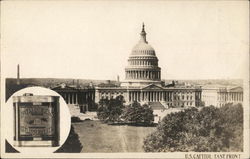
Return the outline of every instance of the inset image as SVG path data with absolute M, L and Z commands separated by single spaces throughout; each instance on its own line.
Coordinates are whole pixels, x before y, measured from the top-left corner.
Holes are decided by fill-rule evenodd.
M 17 150 L 22 153 L 42 153 L 47 152 L 51 153 L 57 150 L 65 141 L 69 133 L 70 129 L 70 115 L 69 110 L 67 105 L 63 99 L 59 94 L 52 90 L 40 87 L 28 87 L 17 92 L 12 95 L 8 100 L 4 109 L 5 115 L 6 115 L 5 119 L 9 119 L 9 122 L 4 124 L 6 138 L 9 143 Z

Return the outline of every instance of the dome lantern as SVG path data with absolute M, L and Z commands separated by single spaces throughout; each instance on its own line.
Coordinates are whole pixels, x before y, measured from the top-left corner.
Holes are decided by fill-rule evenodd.
M 140 42 L 149 43 L 146 41 L 146 37 L 145 26 L 143 22 L 142 29 L 142 30 L 140 34 L 141 35 L 141 39 Z

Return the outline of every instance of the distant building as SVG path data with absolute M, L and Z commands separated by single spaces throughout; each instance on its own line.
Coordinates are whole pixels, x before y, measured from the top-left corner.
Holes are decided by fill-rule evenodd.
M 243 102 L 243 89 L 244 88 L 236 86 L 238 87 L 210 87 L 202 88 L 202 101 L 205 106 L 209 106 L 212 105 L 218 107 L 224 106 L 226 104 L 231 103 L 235 104 L 240 103 L 242 104 Z

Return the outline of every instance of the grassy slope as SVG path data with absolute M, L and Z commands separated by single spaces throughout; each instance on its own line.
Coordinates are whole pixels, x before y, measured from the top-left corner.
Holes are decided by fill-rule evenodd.
M 142 127 L 128 126 L 124 125 L 118 126 L 104 124 L 99 121 L 83 121 L 85 122 L 77 123 L 73 123 L 76 132 L 79 136 L 79 138 L 83 146 L 82 152 L 143 152 L 143 148 L 142 147 L 143 143 L 143 139 L 155 129 L 155 127 Z

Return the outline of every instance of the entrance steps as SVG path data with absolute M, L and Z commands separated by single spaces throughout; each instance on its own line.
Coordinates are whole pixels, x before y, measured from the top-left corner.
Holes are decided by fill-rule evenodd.
M 79 105 L 68 104 L 68 105 L 70 112 L 71 116 L 74 117 L 72 116 L 78 117 L 82 120 L 90 119 L 91 120 L 98 120 L 97 115 L 97 113 L 95 112 L 86 111 L 85 113 L 81 113 L 80 110 L 80 109 Z

